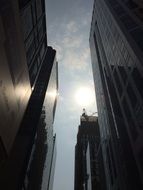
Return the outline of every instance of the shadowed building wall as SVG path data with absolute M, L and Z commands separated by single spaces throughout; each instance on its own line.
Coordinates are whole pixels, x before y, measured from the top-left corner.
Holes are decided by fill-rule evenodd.
M 94 4 L 90 36 L 90 44 L 93 72 L 97 101 L 100 131 L 102 144 L 102 150 L 104 157 L 104 162 L 106 178 L 108 189 L 131 190 L 143 188 L 143 129 L 143 68 L 142 64 L 143 54 L 143 22 L 141 14 L 142 7 L 140 3 L 142 1 L 120 0 L 96 0 Z
M 104 173 L 102 155 L 100 143 L 100 137 L 99 130 L 98 121 L 97 117 L 93 116 L 81 116 L 81 124 L 80 124 L 77 136 L 77 143 L 75 147 L 75 167 L 74 186 L 74 190 L 92 190 L 96 189 L 99 190 L 106 189 L 106 186 L 104 178 Z

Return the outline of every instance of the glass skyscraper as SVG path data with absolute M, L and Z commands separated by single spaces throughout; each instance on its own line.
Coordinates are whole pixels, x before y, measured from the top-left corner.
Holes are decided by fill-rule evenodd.
M 0 20 L 0 60 L 3 64 L 0 64 L 0 189 L 9 190 L 33 190 L 52 190 L 56 153 L 56 137 L 53 133 L 53 125 L 57 101 L 58 79 L 58 64 L 56 58 L 56 51 L 51 47 L 47 46 L 46 24 L 45 17 L 45 0 L 11 0 L 3 1 L 0 2 L 0 9 L 1 13 Z
M 105 171 L 107 185 L 107 189 L 128 190 L 143 189 L 143 64 L 142 66 L 143 54 L 143 5 L 141 1 L 133 0 L 135 1 L 127 0 L 95 0 L 94 4 L 90 35 L 90 45 L 93 71 L 98 111 L 98 115 L 100 130 Z

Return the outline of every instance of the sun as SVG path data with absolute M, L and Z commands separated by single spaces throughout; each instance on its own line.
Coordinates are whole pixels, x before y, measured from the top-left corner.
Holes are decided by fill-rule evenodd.
M 93 104 L 94 100 L 95 100 L 94 93 L 92 89 L 88 87 L 81 87 L 76 91 L 75 95 L 75 99 L 77 103 L 81 106 L 89 106 L 89 105 Z

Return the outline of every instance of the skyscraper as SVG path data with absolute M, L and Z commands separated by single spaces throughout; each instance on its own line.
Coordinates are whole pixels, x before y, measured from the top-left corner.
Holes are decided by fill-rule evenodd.
M 128 190 L 143 189 L 143 132 L 142 128 L 143 124 L 143 70 L 142 62 L 143 56 L 143 20 L 142 9 L 143 11 L 142 1 L 132 0 L 95 0 L 94 4 L 90 35 L 90 44 L 92 63 L 98 110 L 98 115 L 102 145 L 102 150 L 104 157 L 104 163 L 107 185 L 109 190 L 116 189 Z
M 106 187 L 104 179 L 104 171 L 103 167 L 101 147 L 100 142 L 100 138 L 98 122 L 98 118 L 94 116 L 81 115 L 81 120 L 81 124 L 80 124 L 77 136 L 77 143 L 75 147 L 75 167 L 74 186 L 74 190 L 92 190 L 96 189 L 99 190 L 106 189 Z
M 9 0 L 7 1 L 2 1 L 0 8 L 1 13 L 0 20 L 0 29 L 1 39 L 0 46 L 1 50 L 0 54 L 0 58 L 2 62 L 0 72 L 1 73 L 0 78 L 0 129 L 0 189 L 10 190 L 28 190 L 35 189 L 51 190 L 52 186 L 55 162 L 56 154 L 56 137 L 53 133 L 53 125 L 57 99 L 58 81 L 58 64 L 56 58 L 56 51 L 51 47 L 47 46 L 46 26 L 45 17 L 45 0 L 22 0 L 16 1 Z
M 16 135 L 25 110 L 31 93 L 31 89 L 28 72 L 24 46 L 22 34 L 20 24 L 20 19 L 18 15 L 19 14 L 18 5 L 18 1 L 1 1 L 0 4 L 0 62 L 1 60 L 0 69 L 0 156 L 0 166 L 2 161 L 7 155 L 10 151 Z

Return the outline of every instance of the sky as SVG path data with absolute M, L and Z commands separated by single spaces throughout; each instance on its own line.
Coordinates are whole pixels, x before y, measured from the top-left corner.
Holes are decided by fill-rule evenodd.
M 59 93 L 56 112 L 55 116 L 54 127 L 54 131 L 57 136 L 57 155 L 55 173 L 54 183 L 53 190 L 74 190 L 74 152 L 76 141 L 76 137 L 78 129 L 80 122 L 80 115 L 82 114 L 82 110 L 84 107 L 89 115 L 97 111 L 96 105 L 91 63 L 89 45 L 89 36 L 92 12 L 93 4 L 93 0 L 46 0 L 46 8 L 48 44 L 52 46 L 57 52 L 58 67 L 59 81 Z M 89 101 L 85 100 L 85 104 L 84 105 L 79 89 L 84 88 L 85 93 L 89 93 L 90 96 L 86 97 L 90 100 Z

